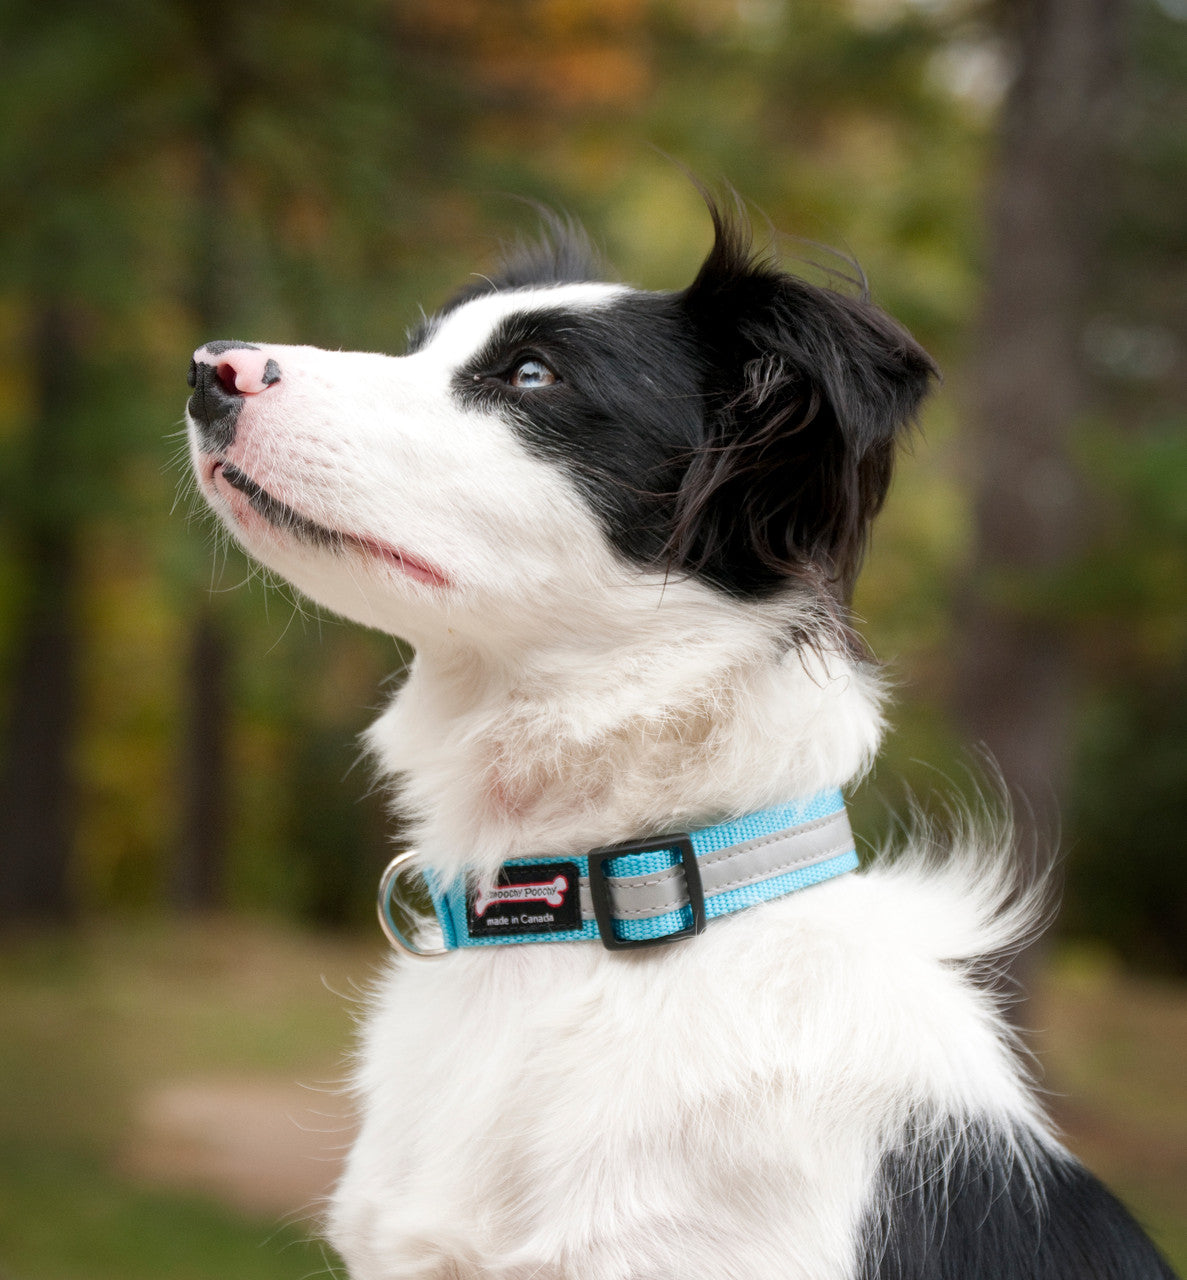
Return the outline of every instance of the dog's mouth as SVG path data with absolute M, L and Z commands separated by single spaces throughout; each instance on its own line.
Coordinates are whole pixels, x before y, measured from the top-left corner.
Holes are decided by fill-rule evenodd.
M 205 470 L 205 480 L 216 490 L 224 483 L 243 496 L 251 510 L 274 528 L 308 545 L 339 552 L 356 551 L 390 565 L 414 580 L 426 585 L 442 588 L 453 585 L 444 573 L 429 563 L 375 537 L 334 530 L 315 522 L 272 495 L 238 467 L 226 460 L 210 459 Z

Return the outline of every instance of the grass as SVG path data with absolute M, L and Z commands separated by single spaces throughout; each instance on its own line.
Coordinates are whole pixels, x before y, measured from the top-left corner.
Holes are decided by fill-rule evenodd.
M 196 1079 L 331 1082 L 340 1078 L 351 1033 L 352 998 L 384 955 L 378 940 L 335 942 L 244 921 L 114 923 L 72 934 L 43 934 L 7 941 L 0 950 L 0 1276 L 7 1280 L 203 1280 L 299 1280 L 334 1273 L 336 1265 L 303 1221 L 245 1212 L 224 1199 L 133 1175 L 124 1158 L 128 1133 L 144 1095 L 163 1083 Z M 1092 951 L 1064 950 L 1049 964 L 1028 1014 L 1055 1113 L 1071 1146 L 1127 1200 L 1179 1269 L 1187 1272 L 1187 990 L 1130 977 Z
M 286 1280 L 332 1274 L 330 1258 L 302 1226 L 252 1221 L 213 1200 L 145 1187 L 114 1175 L 102 1160 L 77 1150 L 6 1143 L 0 1152 L 0 1273 L 10 1280 L 150 1280 L 205 1280 L 232 1275 L 239 1280 Z
M 122 1171 L 124 1145 L 139 1101 L 153 1086 L 170 1080 L 268 1076 L 317 1084 L 342 1078 L 342 1052 L 350 1042 L 353 983 L 367 980 L 380 948 L 310 938 L 255 924 L 212 919 L 200 922 L 109 925 L 75 934 L 42 934 L 8 942 L 0 951 L 0 1234 L 0 1275 L 6 1280 L 208 1280 L 233 1274 L 241 1280 L 301 1280 L 328 1272 L 333 1261 L 304 1223 L 249 1215 L 204 1194 L 153 1185 Z

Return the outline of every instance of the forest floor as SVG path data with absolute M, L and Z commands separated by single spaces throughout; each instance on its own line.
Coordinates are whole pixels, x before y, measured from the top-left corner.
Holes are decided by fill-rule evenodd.
M 353 1131 L 349 1099 L 341 1088 L 357 1002 L 385 956 L 380 943 L 307 936 L 253 922 L 216 921 L 109 925 L 80 934 L 31 937 L 0 949 L 0 1252 L 3 1280 L 148 1280 L 164 1274 L 184 1280 L 226 1275 L 297 1280 L 334 1271 L 333 1261 L 310 1239 L 320 1203 L 332 1184 Z M 1064 948 L 1047 964 L 1026 1014 L 1052 1106 L 1070 1146 L 1127 1199 L 1181 1270 L 1187 1262 L 1187 990 L 1128 975 L 1091 950 Z

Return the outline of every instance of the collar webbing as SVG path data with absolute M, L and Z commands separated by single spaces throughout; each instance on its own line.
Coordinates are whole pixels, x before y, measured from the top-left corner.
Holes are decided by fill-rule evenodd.
M 446 884 L 431 870 L 424 874 L 446 949 L 600 939 L 610 950 L 655 945 L 700 932 L 706 921 L 795 892 L 857 868 L 858 860 L 841 792 L 832 789 L 804 801 L 793 801 L 714 826 L 596 850 L 584 855 L 515 859 L 503 864 L 494 883 L 477 887 L 462 877 Z M 392 885 L 386 878 L 380 904 L 381 919 L 394 928 L 388 900 Z

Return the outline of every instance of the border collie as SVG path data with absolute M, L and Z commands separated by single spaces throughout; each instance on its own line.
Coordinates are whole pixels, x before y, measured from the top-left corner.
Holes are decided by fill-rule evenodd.
M 200 490 L 247 552 L 331 611 L 412 642 L 416 661 L 368 739 L 384 773 L 397 778 L 417 853 L 397 858 L 381 894 L 385 924 L 402 953 L 377 987 L 354 1076 L 363 1126 L 329 1210 L 328 1233 L 355 1280 L 984 1280 L 1167 1277 L 1172 1273 L 1123 1208 L 1053 1137 L 985 974 L 1030 927 L 1033 910 L 1014 892 L 1006 841 L 957 840 L 942 859 L 921 839 L 894 861 L 859 870 L 840 792 L 869 767 L 883 730 L 879 677 L 849 627 L 845 606 L 897 449 L 936 373 L 929 355 L 871 301 L 804 282 L 754 250 L 744 223 L 711 204 L 716 240 L 692 284 L 661 294 L 603 282 L 581 235 L 562 227 L 469 287 L 414 332 L 403 357 L 222 340 L 195 352 L 187 421 Z M 390 904 L 408 876 L 427 888 L 433 914 L 406 937 Z

